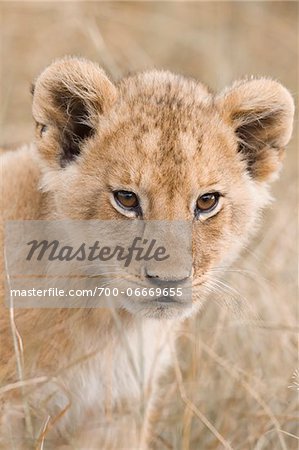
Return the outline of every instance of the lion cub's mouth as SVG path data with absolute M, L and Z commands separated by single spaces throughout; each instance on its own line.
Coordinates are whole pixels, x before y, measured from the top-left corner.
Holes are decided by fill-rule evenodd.
M 181 298 L 165 295 L 149 299 L 145 299 L 140 302 L 138 306 L 138 310 L 141 315 L 148 318 L 167 319 L 177 319 L 187 317 L 192 309 L 192 302 L 186 300 Z
M 179 301 L 170 296 L 160 296 L 162 297 L 158 297 L 153 300 L 157 303 L 163 303 L 161 304 L 168 303 L 180 303 Z
M 191 303 L 189 299 L 176 297 L 177 296 L 163 295 L 162 295 L 157 297 L 149 299 L 145 299 L 141 302 L 144 306 L 154 308 L 158 307 L 167 308 L 175 307 L 176 308 L 183 309 L 189 307 Z

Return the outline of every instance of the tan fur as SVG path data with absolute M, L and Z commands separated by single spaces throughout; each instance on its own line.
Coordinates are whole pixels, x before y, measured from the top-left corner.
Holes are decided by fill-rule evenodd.
M 204 301 L 205 293 L 204 286 L 212 276 L 212 268 L 232 262 L 253 231 L 260 211 L 268 202 L 268 183 L 278 172 L 285 147 L 290 139 L 294 109 L 292 97 L 279 83 L 266 79 L 243 80 L 216 96 L 198 82 L 165 72 L 156 71 L 141 73 L 123 80 L 115 87 L 98 66 L 85 60 L 66 58 L 54 63 L 41 74 L 34 85 L 33 112 L 36 123 L 36 143 L 1 156 L 3 220 L 49 219 L 115 219 L 124 218 L 111 202 L 110 189 L 124 189 L 138 193 L 141 199 L 145 220 L 193 220 L 193 286 L 200 286 L 194 292 L 192 312 L 197 311 Z M 117 328 L 114 315 L 109 310 L 15 310 L 15 321 L 24 346 L 24 379 L 46 376 L 48 381 L 26 393 L 35 423 L 35 440 L 49 414 L 51 425 L 45 434 L 45 448 L 56 448 L 64 444 L 74 448 L 84 441 L 85 448 L 140 448 L 146 444 L 137 426 L 136 432 L 124 411 L 138 412 L 143 390 L 148 394 L 156 385 L 156 379 L 170 359 L 171 335 L 180 316 L 168 321 L 162 313 L 158 321 L 147 311 L 140 311 L 137 297 L 117 315 L 122 329 Z M 19 429 L 18 448 L 34 448 L 26 445 L 20 426 L 25 414 L 20 389 L 14 389 L 3 396 L 3 415 L 2 448 L 6 448 L 9 437 L 8 422 Z M 18 381 L 8 310 L 4 307 L 1 313 L 1 385 Z M 198 196 L 213 191 L 224 193 L 217 212 L 205 220 L 194 220 L 194 206 Z M 145 363 L 143 387 L 138 384 L 140 350 Z M 22 420 L 16 426 L 7 417 L 15 408 Z M 93 418 L 103 424 L 94 432 L 88 428 Z M 118 413 L 120 418 L 108 426 L 109 415 Z M 76 132 L 83 136 L 82 142 L 76 141 Z

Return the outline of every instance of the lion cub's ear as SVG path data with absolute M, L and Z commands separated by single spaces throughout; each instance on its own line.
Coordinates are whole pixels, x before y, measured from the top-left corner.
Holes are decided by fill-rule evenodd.
M 294 112 L 294 103 L 289 91 L 279 83 L 268 79 L 259 79 L 243 80 L 233 84 L 231 88 L 226 89 L 216 98 L 216 102 L 223 117 L 234 129 L 239 141 L 239 151 L 244 155 L 250 175 L 259 181 L 268 181 L 275 177 L 280 168 L 285 148 L 291 137 Z
M 102 69 L 94 63 L 83 59 L 69 57 L 57 61 L 52 64 L 41 73 L 32 89 L 33 95 L 33 115 L 37 125 L 37 144 L 42 155 L 53 166 L 58 164 L 63 167 L 73 160 L 80 154 L 82 146 L 94 133 L 101 115 L 105 114 L 116 100 L 117 94 L 115 86 L 110 82 Z

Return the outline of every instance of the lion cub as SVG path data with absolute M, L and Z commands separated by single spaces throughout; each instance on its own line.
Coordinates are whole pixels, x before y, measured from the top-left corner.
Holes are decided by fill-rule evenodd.
M 64 58 L 53 63 L 37 79 L 33 87 L 33 114 L 36 124 L 35 144 L 1 155 L 3 204 L 3 222 L 14 220 L 70 220 L 185 221 L 192 225 L 192 270 L 182 272 L 179 262 L 162 271 L 147 267 L 135 275 L 135 282 L 142 287 L 193 284 L 192 306 L 178 308 L 177 301 L 161 296 L 145 303 L 138 296 L 121 299 L 118 309 L 104 308 L 10 309 L 3 305 L 0 325 L 2 405 L 0 448 L 60 448 L 139 449 L 146 447 L 151 435 L 148 425 L 157 378 L 165 366 L 170 363 L 175 325 L 185 317 L 197 311 L 204 302 L 206 289 L 213 276 L 213 268 L 229 264 L 236 256 L 253 231 L 260 211 L 268 203 L 268 184 L 278 174 L 286 145 L 291 137 L 294 107 L 290 93 L 277 82 L 266 78 L 240 80 L 216 96 L 199 82 L 165 71 L 149 71 L 126 78 L 114 85 L 97 64 L 79 58 Z

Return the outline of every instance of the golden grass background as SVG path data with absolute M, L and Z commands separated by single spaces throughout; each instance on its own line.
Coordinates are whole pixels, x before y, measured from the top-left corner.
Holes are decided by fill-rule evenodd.
M 262 227 L 249 247 L 225 279 L 228 284 L 217 296 L 217 301 L 211 297 L 200 316 L 186 324 L 184 333 L 178 337 L 178 364 L 163 379 L 163 408 L 154 430 L 157 449 L 212 450 L 224 448 L 227 441 L 234 450 L 256 449 L 296 449 L 298 445 L 298 374 L 294 374 L 298 364 L 297 243 L 297 153 L 295 132 L 287 153 L 284 170 L 273 190 L 277 201 L 266 211 Z M 1 144 L 10 146 L 29 141 L 33 135 L 29 88 L 30 83 L 46 65 L 56 58 L 68 54 L 85 56 L 100 63 L 114 80 L 130 72 L 151 68 L 165 68 L 197 78 L 217 91 L 235 79 L 247 75 L 266 75 L 279 80 L 286 85 L 297 99 L 298 55 L 298 2 L 30 2 L 1 2 Z

